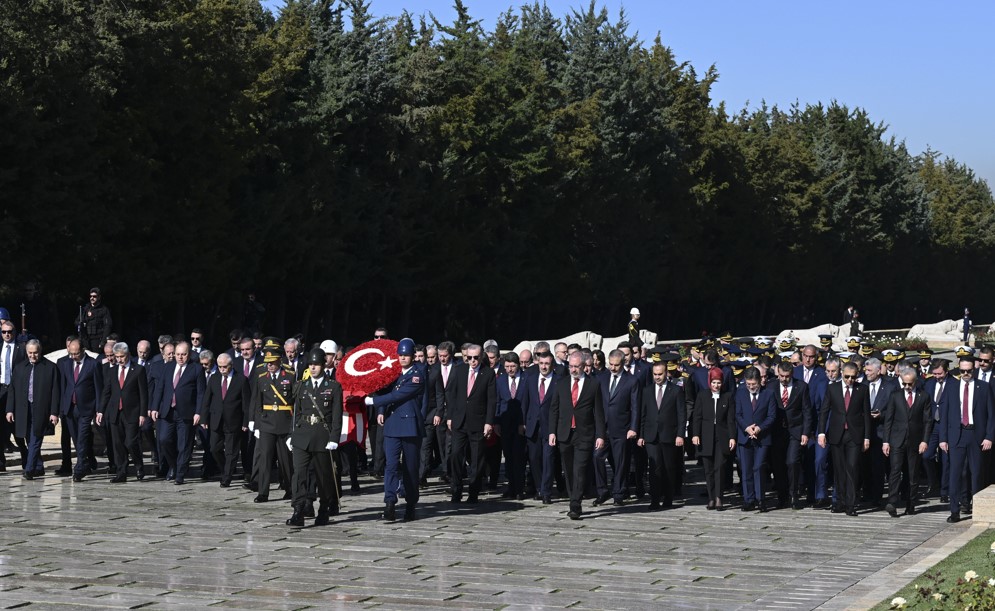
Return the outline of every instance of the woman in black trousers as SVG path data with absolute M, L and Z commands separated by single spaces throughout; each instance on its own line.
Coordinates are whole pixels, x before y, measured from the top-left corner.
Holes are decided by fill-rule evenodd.
M 722 476 L 725 456 L 735 450 L 735 411 L 731 392 L 721 394 L 722 380 L 722 371 L 720 367 L 713 367 L 708 374 L 710 392 L 699 392 L 696 398 L 692 419 L 692 442 L 703 462 L 706 486 L 709 500 L 707 506 L 709 510 L 722 509 Z

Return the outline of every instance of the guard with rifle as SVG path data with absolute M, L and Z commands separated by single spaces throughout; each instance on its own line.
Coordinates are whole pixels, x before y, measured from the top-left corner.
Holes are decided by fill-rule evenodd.
M 324 373 L 325 352 L 318 347 L 308 354 L 308 378 L 298 383 L 293 412 L 293 430 L 287 442 L 293 453 L 294 474 L 293 479 L 293 516 L 285 522 L 288 526 L 304 527 L 305 509 L 309 502 L 309 468 L 313 465 L 320 504 L 314 524 L 320 526 L 328 524 L 330 515 L 337 515 L 339 511 L 338 483 L 335 471 L 335 458 L 333 453 L 337 450 L 341 432 L 343 392 L 341 386 Z

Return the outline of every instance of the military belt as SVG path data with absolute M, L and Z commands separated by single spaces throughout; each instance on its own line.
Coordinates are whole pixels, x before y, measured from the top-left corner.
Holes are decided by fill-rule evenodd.
M 263 405 L 261 409 L 268 411 L 291 411 L 293 410 L 292 406 L 286 405 L 277 405 Z

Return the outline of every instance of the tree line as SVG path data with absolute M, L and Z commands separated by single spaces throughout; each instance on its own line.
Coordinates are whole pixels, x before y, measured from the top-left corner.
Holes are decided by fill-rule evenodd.
M 394 335 L 434 340 L 497 337 L 503 344 L 590 329 L 609 336 L 623 334 L 630 306 L 642 309 L 644 326 L 666 337 L 695 337 L 703 331 L 763 332 L 840 321 L 844 307 L 854 303 L 870 327 L 904 326 L 957 315 L 966 304 L 980 321 L 994 290 L 977 275 L 995 242 L 993 193 L 969 168 L 935 150 L 912 154 L 864 110 L 835 103 L 730 110 L 709 96 L 720 72 L 713 66 L 701 74 L 658 39 L 645 44 L 593 2 L 559 16 L 540 3 L 506 11 L 489 31 L 457 0 L 455 21 L 442 23 L 428 15 L 377 16 L 367 0 L 289 0 L 276 17 L 254 0 L 47 0 L 27 3 L 0 0 L 0 218 L 6 255 L 0 305 L 28 299 L 36 322 L 54 337 L 69 332 L 77 297 L 99 284 L 119 329 L 134 337 L 200 325 L 218 339 L 239 322 L 240 304 L 251 289 L 267 307 L 267 331 L 360 342 L 385 323 Z

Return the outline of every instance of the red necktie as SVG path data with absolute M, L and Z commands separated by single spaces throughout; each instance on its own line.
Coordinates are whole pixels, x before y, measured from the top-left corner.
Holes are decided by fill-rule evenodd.
M 540 382 L 539 393 L 539 402 L 541 403 L 544 401 L 546 392 L 545 387 L 546 377 L 542 377 Z
M 757 404 L 757 399 L 755 394 L 751 393 L 751 407 L 753 411 L 755 411 Z
M 221 396 L 222 400 L 224 400 L 226 396 L 228 388 L 228 376 L 224 376 L 222 379 Z
M 125 368 L 123 365 L 120 367 L 119 386 L 122 390 L 124 385 L 125 379 Z M 119 411 L 123 410 L 123 392 L 119 400 Z
M 579 394 L 579 380 L 574 379 L 571 392 L 571 397 L 572 405 L 575 409 L 578 400 Z M 576 428 L 576 423 L 575 416 L 572 416 L 571 428 Z
M 247 379 L 248 378 L 250 374 L 250 363 L 249 361 L 245 361 L 244 368 L 244 375 Z
M 470 372 L 467 391 L 467 397 L 471 394 L 475 381 L 476 375 L 477 375 L 475 370 L 471 368 Z
M 844 394 L 844 402 L 845 412 L 848 412 L 850 401 L 851 394 L 850 393 L 850 388 L 846 387 Z M 848 428 L 848 423 L 844 419 L 844 429 L 847 430 Z
M 178 365 L 176 367 L 176 372 L 173 379 L 173 387 L 174 391 L 171 402 L 171 407 L 175 407 L 176 403 L 175 389 L 181 376 L 182 370 L 182 366 Z
M 789 399 L 788 387 L 782 387 L 782 397 L 781 395 L 783 407 L 787 408 L 786 407 L 788 403 Z
M 907 390 L 907 403 L 909 408 L 911 408 L 913 404 L 913 397 L 912 390 Z
M 80 371 L 80 363 L 76 361 L 74 368 L 74 388 L 71 399 L 71 402 L 74 406 L 77 402 L 75 384 L 78 380 Z
M 513 399 L 515 399 L 517 392 L 517 376 L 516 378 L 512 378 L 510 389 L 511 397 Z
M 964 385 L 964 389 L 962 407 L 962 426 L 969 426 L 969 384 L 965 383 Z

